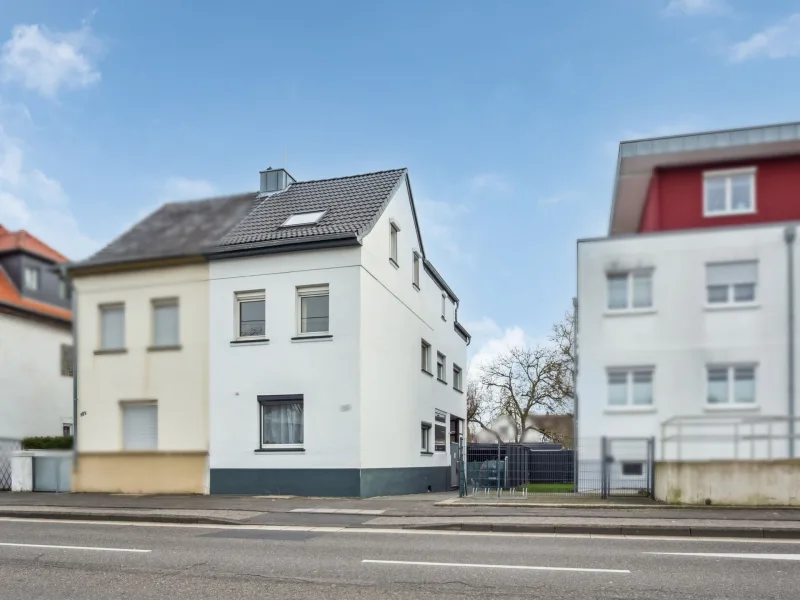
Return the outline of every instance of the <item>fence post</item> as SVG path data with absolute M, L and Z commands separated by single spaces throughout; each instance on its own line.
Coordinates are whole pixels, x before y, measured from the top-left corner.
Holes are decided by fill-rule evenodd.
M 609 491 L 608 472 L 608 438 L 604 435 L 601 439 L 601 498 L 607 500 Z
M 499 498 L 501 494 L 500 479 L 500 455 L 501 457 L 500 448 L 500 443 L 498 440 L 497 451 L 496 468 L 497 490 L 497 494 Z

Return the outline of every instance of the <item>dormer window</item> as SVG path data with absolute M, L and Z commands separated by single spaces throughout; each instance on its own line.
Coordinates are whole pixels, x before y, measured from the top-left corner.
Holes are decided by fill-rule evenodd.
M 326 211 L 316 211 L 314 212 L 299 213 L 291 215 L 281 226 L 282 227 L 304 226 L 317 224 L 322 218 Z
M 36 291 L 39 289 L 39 285 L 40 273 L 38 268 L 34 267 L 25 267 L 24 272 L 24 282 L 26 290 Z
M 755 182 L 756 168 L 751 168 L 733 170 L 704 172 L 704 216 L 708 217 L 755 213 Z

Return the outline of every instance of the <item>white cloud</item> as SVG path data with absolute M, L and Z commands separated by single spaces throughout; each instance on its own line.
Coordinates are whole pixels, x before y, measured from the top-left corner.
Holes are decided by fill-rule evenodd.
M 164 183 L 160 198 L 162 202 L 170 202 L 184 200 L 192 200 L 210 197 L 214 195 L 215 191 L 214 185 L 209 181 L 202 179 L 194 179 L 182 177 L 170 177 Z
M 98 82 L 102 77 L 94 62 L 99 54 L 100 44 L 87 24 L 72 32 L 52 32 L 44 26 L 35 25 L 17 25 L 12 30 L 11 38 L 4 43 L 0 52 L 0 79 L 6 82 L 14 82 L 49 97 L 54 97 L 62 89 L 77 89 L 87 87 Z
M 73 259 L 83 258 L 98 248 L 98 243 L 82 233 L 75 218 L 70 209 L 68 198 L 58 181 L 49 177 L 38 169 L 25 170 L 24 154 L 19 142 L 6 135 L 0 126 L 0 221 L 8 230 L 25 229 L 60 252 Z
M 521 327 L 513 326 L 503 329 L 491 318 L 485 317 L 477 322 L 468 323 L 464 325 L 473 337 L 472 347 L 475 348 L 468 362 L 468 377 L 475 377 L 482 366 L 488 364 L 498 356 L 514 347 L 528 347 L 534 344 Z
M 800 13 L 795 13 L 780 22 L 753 35 L 749 38 L 732 46 L 730 50 L 730 61 L 735 62 L 740 62 L 756 58 L 762 58 L 777 59 L 800 56 Z
M 472 193 L 508 193 L 511 189 L 511 185 L 507 178 L 499 173 L 488 172 L 476 175 L 471 178 L 468 183 L 469 189 Z
M 420 223 L 420 227 L 424 241 L 429 247 L 446 252 L 449 257 L 460 263 L 471 265 L 473 261 L 472 255 L 461 248 L 458 238 L 456 225 L 460 217 L 469 211 L 465 206 L 446 202 L 421 200 L 415 203 Z M 435 251 L 431 254 L 436 255 Z
M 693 16 L 716 15 L 725 14 L 731 12 L 731 7 L 726 0 L 670 0 L 663 12 L 667 16 Z

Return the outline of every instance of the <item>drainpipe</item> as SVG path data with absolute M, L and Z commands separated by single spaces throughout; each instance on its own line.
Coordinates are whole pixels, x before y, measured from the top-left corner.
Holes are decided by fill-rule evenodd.
M 71 301 L 72 323 L 71 327 L 72 339 L 73 387 L 73 422 L 72 426 L 73 444 L 73 469 L 77 469 L 78 461 L 77 446 L 78 424 L 78 377 L 77 360 L 78 348 L 77 309 L 76 292 L 69 276 L 66 265 L 60 265 L 59 269 L 61 278 L 65 283 L 66 288 L 69 292 Z
M 795 458 L 795 354 L 794 350 L 795 346 L 794 339 L 795 335 L 794 292 L 794 243 L 796 236 L 795 225 L 789 225 L 784 230 L 784 238 L 787 249 L 788 325 L 788 412 L 789 424 L 788 428 L 789 442 L 789 458 Z

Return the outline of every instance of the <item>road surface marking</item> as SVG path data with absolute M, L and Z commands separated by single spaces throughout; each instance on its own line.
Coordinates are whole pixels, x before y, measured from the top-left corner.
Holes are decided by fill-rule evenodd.
M 514 565 L 481 564 L 459 563 L 451 563 L 408 561 L 382 560 L 374 560 L 364 559 L 361 563 L 376 564 L 445 567 L 480 568 L 550 571 L 586 572 L 595 573 L 609 573 L 630 574 L 630 570 L 605 569 L 587 568 L 553 567 Z
M 760 554 L 738 553 L 688 553 L 666 552 L 647 552 L 644 554 L 659 555 L 696 557 L 721 558 L 744 559 L 767 560 L 775 560 L 800 561 L 800 554 Z
M 20 547 L 46 549 L 59 549 L 76 550 L 99 551 L 118 552 L 141 553 L 150 553 L 152 550 L 144 549 L 133 549 L 115 548 L 93 547 L 72 546 L 56 545 L 27 544 L 21 543 L 0 543 L 0 546 L 11 547 Z

